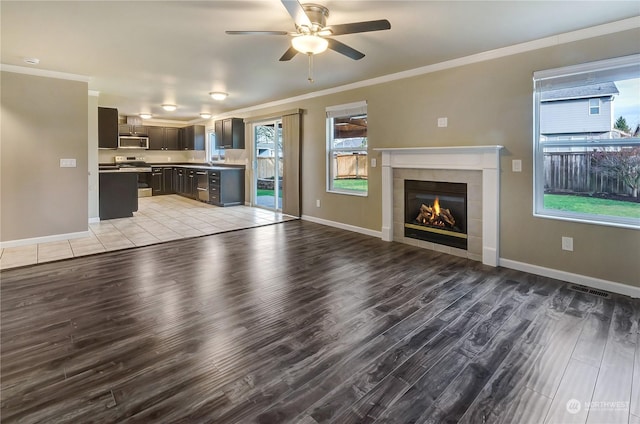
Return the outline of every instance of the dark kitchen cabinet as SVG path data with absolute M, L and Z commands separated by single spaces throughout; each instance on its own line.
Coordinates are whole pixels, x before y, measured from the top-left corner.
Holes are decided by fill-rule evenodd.
M 245 149 L 244 124 L 243 119 L 239 118 L 228 118 L 223 120 L 215 121 L 214 125 L 216 140 L 216 148 L 221 149 Z
M 190 198 L 195 199 L 197 198 L 197 171 L 194 169 L 186 169 L 186 177 L 185 190 L 184 195 Z
M 245 192 L 245 170 L 242 168 L 230 168 L 222 170 L 215 170 L 209 171 L 209 203 L 219 206 L 227 206 L 244 204 Z
M 163 127 L 155 127 L 151 126 L 147 128 L 149 140 L 149 150 L 179 150 L 179 138 L 180 130 L 179 128 Z
M 173 189 L 175 193 L 183 195 L 185 192 L 185 168 L 174 168 L 173 175 Z
M 158 195 L 169 194 L 174 193 L 173 174 L 173 167 L 152 167 L 152 195 Z
M 98 147 L 102 149 L 116 149 L 118 146 L 118 111 L 114 108 L 110 108 L 98 107 Z
M 180 143 L 180 150 L 205 150 L 205 126 L 201 125 L 194 125 L 187 127 L 181 128 Z
M 174 190 L 173 183 L 173 168 L 171 167 L 163 167 L 163 189 L 166 195 L 167 194 L 171 194 L 175 192 Z
M 119 135 L 143 136 L 148 136 L 148 128 L 150 127 L 138 125 L 124 124 L 118 124 L 118 131 Z

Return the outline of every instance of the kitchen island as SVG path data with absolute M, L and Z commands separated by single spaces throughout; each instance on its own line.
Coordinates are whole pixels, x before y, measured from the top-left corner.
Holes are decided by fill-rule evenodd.
M 132 217 L 134 212 L 138 210 L 138 174 L 135 172 L 126 172 L 116 169 L 99 169 L 99 214 L 100 220 L 104 220 L 128 217 Z

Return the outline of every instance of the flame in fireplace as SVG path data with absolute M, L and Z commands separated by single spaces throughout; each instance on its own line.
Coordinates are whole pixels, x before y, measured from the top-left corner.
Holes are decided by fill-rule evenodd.
M 445 208 L 441 208 L 438 197 L 436 197 L 433 204 L 428 206 L 424 204 L 421 204 L 418 216 L 416 217 L 415 222 L 425 225 L 445 228 L 456 229 L 455 224 L 456 223 L 455 219 L 451 213 L 450 209 Z

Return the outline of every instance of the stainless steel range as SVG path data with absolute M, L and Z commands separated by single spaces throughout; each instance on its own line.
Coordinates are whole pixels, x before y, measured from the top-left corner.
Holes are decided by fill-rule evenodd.
M 152 167 L 146 163 L 144 157 L 128 156 L 115 156 L 114 161 L 119 172 L 134 172 L 138 173 L 138 197 L 147 197 L 152 195 L 151 180 Z

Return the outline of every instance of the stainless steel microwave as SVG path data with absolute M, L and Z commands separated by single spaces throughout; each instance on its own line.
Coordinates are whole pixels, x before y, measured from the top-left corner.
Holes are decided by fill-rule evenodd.
M 119 136 L 118 148 L 129 149 L 149 149 L 149 137 L 133 136 Z

